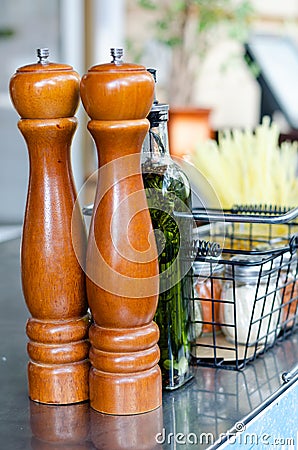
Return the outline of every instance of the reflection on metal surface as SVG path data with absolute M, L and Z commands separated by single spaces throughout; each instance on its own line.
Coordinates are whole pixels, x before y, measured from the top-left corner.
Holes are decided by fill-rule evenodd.
M 32 450 L 57 450 L 58 448 L 69 450 L 93 450 L 97 449 L 118 450 L 153 450 L 161 448 L 155 438 L 162 430 L 163 426 L 162 407 L 148 413 L 124 416 L 119 416 L 102 414 L 90 408 L 88 403 L 59 406 L 41 404 L 30 401 L 30 422 L 32 434 L 31 445 Z
M 189 439 L 189 444 L 196 441 L 199 448 L 206 448 L 215 443 L 218 438 L 224 434 L 256 409 L 262 409 L 262 405 L 282 386 L 281 374 L 285 367 L 291 372 L 291 368 L 298 362 L 298 335 L 267 352 L 267 354 L 247 366 L 244 371 L 240 372 L 209 368 L 194 367 L 195 381 L 178 392 L 164 395 L 163 401 L 165 432 L 164 448 L 169 449 L 176 448 L 175 436 L 182 433 L 185 440 Z
M 56 450 L 57 447 L 69 450 L 85 449 L 132 450 L 174 449 L 182 445 L 196 445 L 203 450 L 213 444 L 229 430 L 255 410 L 259 412 L 271 396 L 282 387 L 282 373 L 292 374 L 295 370 L 295 365 L 298 358 L 298 337 L 296 336 L 279 345 L 252 364 L 248 365 L 244 371 L 238 372 L 209 368 L 193 367 L 194 380 L 177 391 L 165 392 L 163 396 L 163 407 L 144 414 L 129 416 L 117 416 L 98 413 L 89 407 L 88 403 L 65 406 L 54 406 L 38 404 L 30 401 L 30 421 L 32 433 L 32 450 Z
M 96 449 L 123 450 L 153 450 L 161 448 L 155 438 L 158 433 L 160 433 L 163 427 L 162 408 L 160 407 L 153 411 L 143 414 L 123 416 L 108 415 L 100 413 L 90 408 L 90 418 L 91 440 Z
M 33 436 L 31 442 L 32 450 L 55 450 L 59 447 L 69 450 L 88 450 L 93 448 L 88 441 L 89 427 L 89 407 L 88 403 L 75 404 L 71 405 L 59 406 L 41 404 L 30 401 L 30 423 Z

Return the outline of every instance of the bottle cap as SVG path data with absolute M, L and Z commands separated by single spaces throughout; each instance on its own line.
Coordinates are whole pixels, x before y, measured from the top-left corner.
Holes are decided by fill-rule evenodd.
M 147 117 L 150 123 L 151 128 L 154 127 L 158 126 L 159 123 L 162 122 L 168 121 L 169 104 L 161 103 L 157 100 L 155 93 L 153 105 L 148 116 L 149 117 Z M 154 80 L 156 86 L 157 78 L 157 70 L 152 68 L 148 68 L 147 70 L 152 76 Z

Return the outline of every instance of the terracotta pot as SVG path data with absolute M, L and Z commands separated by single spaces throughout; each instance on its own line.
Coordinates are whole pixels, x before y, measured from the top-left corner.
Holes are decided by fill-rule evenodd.
M 173 156 L 184 157 L 182 156 L 192 154 L 199 142 L 213 137 L 213 134 L 210 123 L 210 119 L 211 109 L 203 108 L 170 108 L 168 128 L 169 130 L 169 140 L 170 152 Z

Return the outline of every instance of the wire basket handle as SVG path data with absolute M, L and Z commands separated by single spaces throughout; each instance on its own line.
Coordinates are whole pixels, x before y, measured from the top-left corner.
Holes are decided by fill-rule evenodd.
M 194 220 L 198 220 L 212 222 L 226 222 L 252 223 L 275 224 L 285 224 L 297 218 L 298 216 L 298 207 L 292 209 L 275 207 L 270 205 L 245 205 L 243 206 L 235 206 L 229 210 L 197 208 L 193 208 L 193 216 Z

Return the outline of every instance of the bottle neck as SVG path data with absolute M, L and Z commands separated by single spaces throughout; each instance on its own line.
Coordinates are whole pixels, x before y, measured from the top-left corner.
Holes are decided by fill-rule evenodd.
M 155 159 L 154 157 L 170 157 L 168 139 L 168 130 L 167 126 L 168 116 L 168 110 L 156 111 L 152 110 L 148 115 L 148 119 L 150 123 L 150 128 L 145 140 L 143 148 L 143 152 L 148 157 Z

